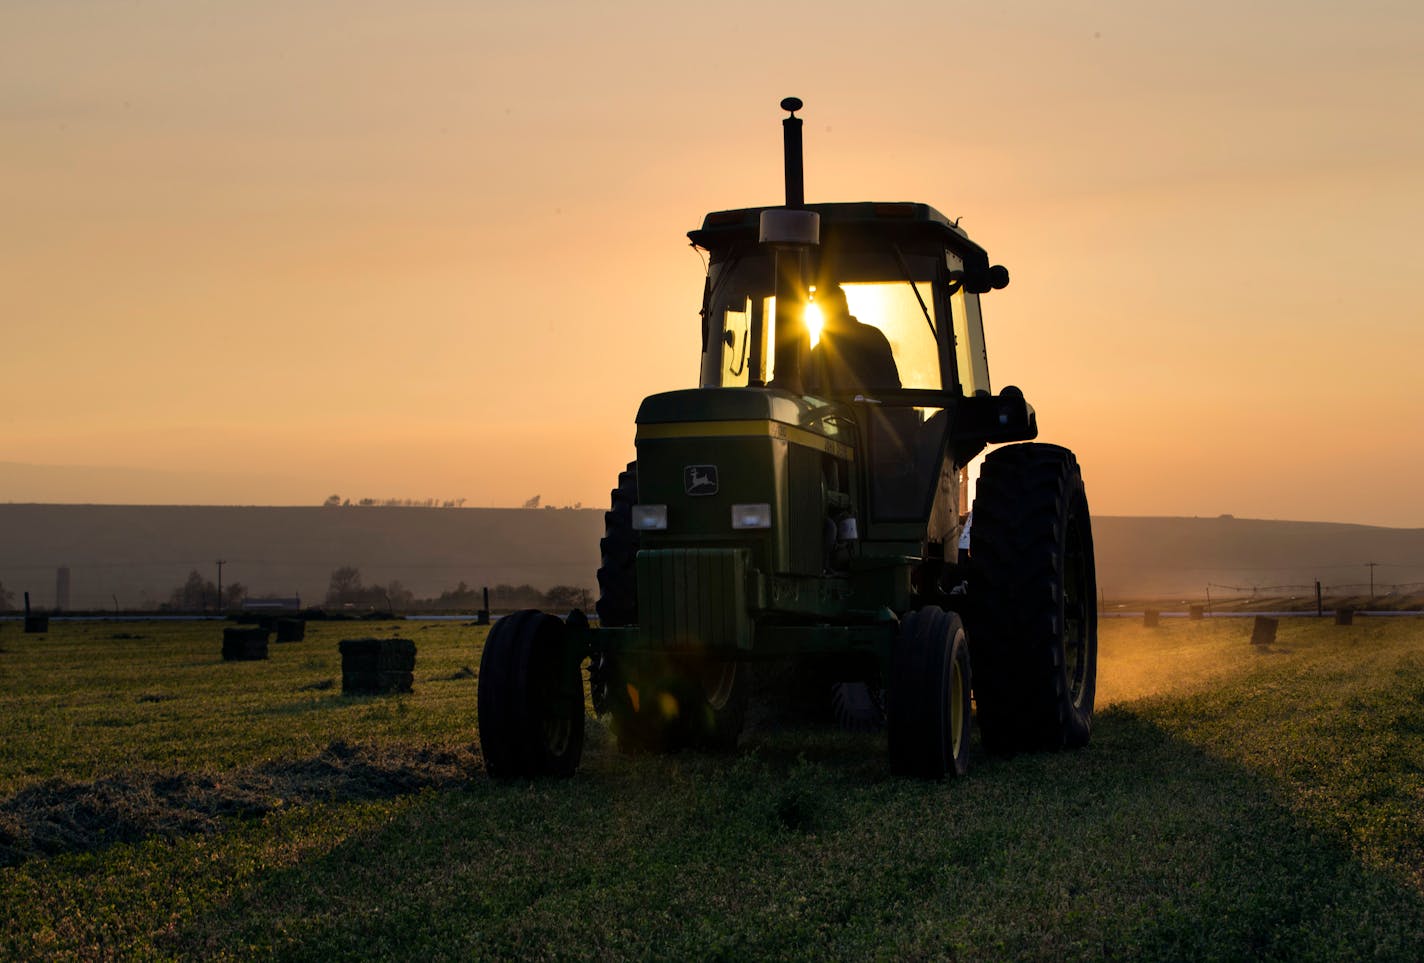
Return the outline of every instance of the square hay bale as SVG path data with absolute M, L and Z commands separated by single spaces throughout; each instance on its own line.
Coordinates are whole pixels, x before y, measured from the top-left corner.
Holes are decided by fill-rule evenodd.
M 1205 616 L 1204 606 L 1200 604 L 1194 604 L 1189 606 L 1189 620 L 1203 620 Z
M 305 620 L 297 618 L 279 618 L 275 620 L 276 643 L 282 643 L 303 641 L 305 636 Z
M 1160 614 L 1158 610 L 1148 609 L 1144 611 L 1144 627 L 1153 628 L 1159 626 Z
M 1353 624 L 1354 609 L 1346 607 L 1341 607 L 1336 610 L 1335 615 L 1335 624 L 1342 626 L 1349 626 Z
M 413 640 L 394 638 L 388 639 L 367 638 L 342 640 L 339 644 L 342 660 L 343 693 L 395 693 L 412 691 L 416 649 Z
M 264 660 L 268 658 L 268 630 L 260 627 L 251 628 L 245 627 L 228 627 L 223 629 L 223 643 L 222 654 L 224 661 L 249 661 Z
M 32 634 L 46 634 L 48 630 L 48 626 L 49 620 L 47 615 L 26 615 L 24 618 L 24 632 Z
M 1254 620 L 1251 644 L 1258 646 L 1269 646 L 1275 641 L 1278 624 L 1278 619 L 1264 616 L 1256 616 Z

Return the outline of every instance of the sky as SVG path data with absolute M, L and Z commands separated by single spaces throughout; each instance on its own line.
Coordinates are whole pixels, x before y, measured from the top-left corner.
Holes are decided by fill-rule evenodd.
M 702 261 L 685 237 L 707 211 L 781 202 L 781 97 L 804 99 L 807 200 L 922 200 L 955 217 L 1014 279 L 983 302 L 993 383 L 1020 385 L 1037 410 L 1043 438 L 1075 449 L 1097 514 L 1244 516 L 1424 527 L 1423 362 L 1424 6 L 1416 2 L 970 3 L 576 3 L 2 0 L 0 17 L 0 501 L 317 504 L 328 496 L 466 499 L 466 505 L 516 506 L 538 493 L 545 504 L 601 506 L 633 448 L 634 414 L 643 395 L 697 384 Z

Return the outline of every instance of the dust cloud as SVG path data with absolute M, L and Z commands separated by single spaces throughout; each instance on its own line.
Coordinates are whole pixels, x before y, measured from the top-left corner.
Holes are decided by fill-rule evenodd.
M 1100 624 L 1096 695 L 1096 708 L 1164 694 L 1182 694 L 1254 667 L 1264 655 L 1284 653 L 1279 647 L 1264 653 L 1250 645 L 1252 621 L 1248 618 L 1224 618 L 1197 622 L 1183 618 L 1164 618 L 1157 627 L 1144 627 L 1141 617 L 1104 619 Z

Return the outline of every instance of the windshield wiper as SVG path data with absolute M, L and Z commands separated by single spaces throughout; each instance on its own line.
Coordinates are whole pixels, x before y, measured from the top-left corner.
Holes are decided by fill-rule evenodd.
M 713 305 L 717 303 L 718 295 L 735 269 L 742 259 L 742 251 L 737 251 L 724 264 L 719 271 L 716 285 L 711 283 L 710 269 L 704 283 L 704 294 L 700 313 L 702 320 L 702 352 L 706 354 L 710 333 L 710 327 Z
M 898 245 L 892 245 L 892 249 L 906 280 L 915 296 L 933 336 L 938 340 L 937 331 L 931 314 L 920 292 L 902 252 Z

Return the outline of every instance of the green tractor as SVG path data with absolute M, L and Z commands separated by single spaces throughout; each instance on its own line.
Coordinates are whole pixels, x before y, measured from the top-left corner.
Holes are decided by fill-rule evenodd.
M 577 610 L 564 619 L 529 609 L 498 620 L 488 636 L 479 676 L 478 721 L 486 767 L 493 777 L 568 776 L 580 763 L 585 725 L 584 664 L 592 701 L 626 751 L 735 747 L 747 712 L 750 672 L 759 664 L 791 664 L 798 678 L 821 681 L 846 722 L 884 724 L 894 773 L 934 779 L 966 772 L 972 719 L 989 751 L 1008 752 L 1081 747 L 1090 739 L 1096 673 L 1097 597 L 1090 516 L 1079 466 L 1070 450 L 1036 442 L 1036 414 L 1017 388 L 990 389 L 980 297 L 1007 284 L 1009 274 L 936 209 L 919 203 L 804 203 L 799 99 L 784 99 L 786 204 L 711 213 L 689 237 L 709 258 L 701 306 L 701 386 L 649 396 L 636 414 L 636 458 L 618 478 L 602 541 L 596 626 Z M 983 458 L 972 514 L 967 503 L 967 466 L 989 446 L 1008 442 Z

